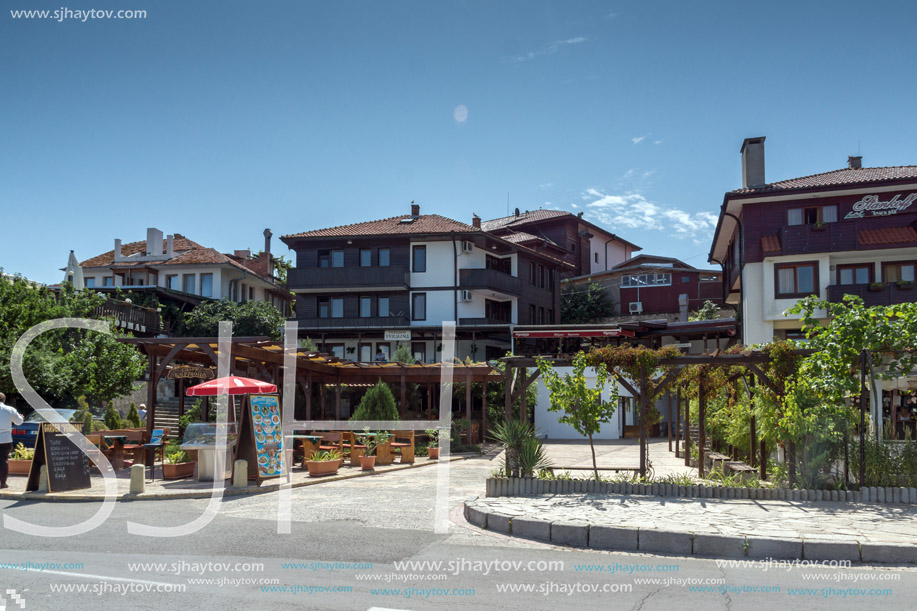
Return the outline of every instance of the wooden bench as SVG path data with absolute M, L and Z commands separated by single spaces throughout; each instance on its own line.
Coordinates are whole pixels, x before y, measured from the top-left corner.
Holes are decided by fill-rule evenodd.
M 722 472 L 726 463 L 732 460 L 730 457 L 716 452 L 705 452 L 705 459 L 709 461 L 712 465 L 712 469 L 716 470 L 719 467 Z M 719 465 L 716 463 L 720 463 Z
M 590 471 L 597 470 L 591 466 L 553 466 L 545 469 L 553 475 L 555 471 L 564 471 L 585 470 Z M 598 471 L 622 472 L 626 471 L 635 472 L 640 472 L 640 467 L 597 467 Z
M 729 461 L 724 464 L 731 471 L 739 475 L 744 480 L 757 479 L 757 469 L 754 468 L 741 461 Z
M 397 430 L 393 432 L 390 444 L 392 448 L 399 448 L 401 452 L 401 464 L 414 463 L 415 459 L 415 434 L 413 430 Z

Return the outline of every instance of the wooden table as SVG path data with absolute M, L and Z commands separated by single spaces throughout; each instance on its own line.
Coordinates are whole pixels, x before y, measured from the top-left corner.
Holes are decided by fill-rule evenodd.
M 124 442 L 127 440 L 125 435 L 103 435 L 103 438 L 107 441 L 111 443 L 112 454 L 109 459 L 114 470 L 119 470 L 124 468 Z

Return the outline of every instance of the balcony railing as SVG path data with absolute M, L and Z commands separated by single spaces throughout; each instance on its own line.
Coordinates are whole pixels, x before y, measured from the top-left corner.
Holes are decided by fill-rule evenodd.
M 502 325 L 507 326 L 513 323 L 509 321 L 499 320 L 493 318 L 482 317 L 478 318 L 459 318 L 459 326 L 471 326 L 494 325 Z
M 844 295 L 849 294 L 861 297 L 867 307 L 876 306 L 886 306 L 917 301 L 917 288 L 914 284 L 902 286 L 892 283 L 886 283 L 880 288 L 868 284 L 846 285 L 832 285 L 828 287 L 828 302 L 841 302 Z
M 308 268 L 294 268 L 289 270 L 287 281 L 288 287 L 292 290 L 306 291 L 311 290 L 325 290 L 352 287 L 363 289 L 390 287 L 407 288 L 409 284 L 409 278 L 406 266 L 376 266 L 374 267 Z
M 150 308 L 135 305 L 129 302 L 114 299 L 110 299 L 94 310 L 93 314 L 97 317 L 114 318 L 118 327 L 136 333 L 157 335 L 161 329 L 161 317 L 159 312 Z
M 300 329 L 307 328 L 332 329 L 380 327 L 382 328 L 403 327 L 410 326 L 407 317 L 390 316 L 388 317 L 365 317 L 317 318 L 297 319 Z
M 459 272 L 459 285 L 461 289 L 473 290 L 480 289 L 487 289 L 515 296 L 521 295 L 522 287 L 520 279 L 504 273 L 489 269 L 461 269 Z

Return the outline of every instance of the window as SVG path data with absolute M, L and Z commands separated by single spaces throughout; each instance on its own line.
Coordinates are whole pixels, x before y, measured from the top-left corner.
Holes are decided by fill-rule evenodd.
M 542 289 L 546 288 L 546 278 L 545 269 L 543 265 L 538 265 L 538 269 L 540 281 L 540 286 Z
M 358 360 L 361 362 L 372 362 L 374 356 L 371 344 L 360 344 L 358 350 Z
M 318 300 L 318 318 L 330 318 L 330 299 L 319 297 Z
M 414 245 L 412 252 L 412 269 L 414 273 L 426 272 L 426 247 L 421 245 Z
M 555 270 L 550 268 L 549 273 L 549 289 L 552 290 L 555 288 Z
M 331 251 L 331 267 L 338 268 L 344 267 L 344 251 L 340 250 Z
M 545 308 L 543 307 L 539 307 L 539 324 L 544 325 L 545 323 Z
M 201 295 L 207 297 L 213 297 L 213 273 L 202 273 L 201 276 Z
M 650 274 L 632 275 L 625 275 L 622 279 L 622 286 L 627 287 L 654 286 L 671 285 L 671 274 L 667 273 L 648 273 Z
M 788 225 L 810 225 L 837 222 L 838 207 L 836 203 L 831 205 L 815 206 L 800 208 L 792 208 L 788 210 Z
M 239 300 L 244 303 L 246 300 L 247 292 L 246 285 L 242 284 L 241 284 L 239 288 L 240 288 L 240 295 Z
M 106 287 L 113 287 L 114 285 L 114 278 L 113 276 L 103 277 L 103 286 Z
M 412 355 L 415 361 L 422 363 L 426 363 L 426 342 L 412 342 Z
M 530 304 L 528 308 L 528 317 L 530 324 L 537 324 L 536 317 L 536 305 Z
M 182 281 L 183 291 L 187 293 L 195 293 L 195 274 L 184 274 L 182 277 Z
M 390 344 L 386 343 L 377 343 L 376 346 L 377 350 L 372 359 L 376 360 L 378 352 L 381 351 L 383 358 L 382 360 L 386 362 L 390 359 Z
M 426 293 L 414 293 L 412 296 L 412 320 L 417 321 L 421 321 L 426 320 Z
M 359 316 L 364 318 L 372 316 L 372 297 L 367 297 L 363 296 L 365 297 L 360 297 L 359 308 Z
M 700 277 L 700 281 L 703 282 L 719 282 L 720 280 L 719 276 L 713 275 L 701 275 Z
M 248 289 L 248 297 L 249 301 L 255 300 L 254 299 L 254 288 L 250 286 Z
M 595 263 L 599 263 L 599 255 L 597 251 L 595 254 L 594 252 L 594 261 Z
M 390 266 L 390 248 L 379 248 L 378 253 L 378 266 Z
M 843 285 L 868 284 L 872 282 L 873 270 L 873 265 L 869 264 L 862 264 L 858 265 L 839 265 L 837 268 L 837 284 Z
M 331 298 L 331 318 L 343 318 L 344 302 L 343 298 Z
M 318 250 L 318 266 L 322 268 L 326 268 L 330 267 L 331 255 L 329 250 Z
M 84 279 L 84 283 L 86 288 L 95 288 L 95 277 L 88 277 Z
M 377 315 L 381 317 L 386 317 L 390 316 L 389 303 L 389 297 L 378 297 L 378 308 Z
M 690 276 L 686 275 L 682 275 L 684 276 L 681 276 L 681 282 L 684 283 L 688 283 L 690 280 Z
M 802 297 L 817 293 L 818 279 L 818 270 L 816 262 L 806 262 L 775 265 L 776 297 Z
M 536 285 L 536 264 L 533 262 L 529 262 L 529 283 L 532 287 Z
M 360 265 L 363 267 L 368 267 L 372 265 L 372 251 L 369 249 L 360 249 Z
M 548 316 L 547 324 L 554 324 L 554 313 L 553 309 L 548 309 L 547 312 L 547 318 Z
M 325 344 L 325 352 L 334 356 L 340 359 L 344 359 L 345 348 L 345 344 Z
M 180 288 L 178 275 L 166 275 L 166 286 L 168 289 L 177 290 Z M 108 278 L 106 278 L 105 281 L 106 286 L 108 286 Z
M 887 263 L 883 264 L 883 282 L 915 282 L 915 263 L 895 262 L 893 263 Z
M 486 268 L 491 270 L 510 275 L 511 273 L 511 260 L 508 258 L 499 258 L 491 255 L 486 255 Z
M 511 302 L 506 301 L 506 302 L 485 299 L 485 318 L 495 321 L 502 322 L 510 322 L 511 312 Z

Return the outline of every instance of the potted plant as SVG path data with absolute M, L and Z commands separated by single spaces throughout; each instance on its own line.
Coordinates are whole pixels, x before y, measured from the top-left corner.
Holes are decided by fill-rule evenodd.
M 11 457 L 8 462 L 9 470 L 9 474 L 22 475 L 28 475 L 30 470 L 35 451 L 31 448 L 27 448 L 20 442 L 14 449 Z
M 825 229 L 825 224 L 823 221 L 819 220 L 813 226 L 813 230 L 816 231 L 821 231 Z
M 190 460 L 187 452 L 180 449 L 177 444 L 173 444 L 166 447 L 164 451 L 165 455 L 163 466 L 163 479 L 180 479 L 194 475 L 195 466 L 195 462 Z
M 440 429 L 429 429 L 425 431 L 430 440 L 427 446 L 429 460 L 438 460 L 440 448 L 439 447 L 439 443 Z
M 316 451 L 310 460 L 305 461 L 310 476 L 332 475 L 337 473 L 343 462 L 342 454 L 337 450 L 329 451 Z
M 902 290 L 907 290 L 912 289 L 914 285 L 914 281 L 908 281 L 900 280 L 896 282 L 897 287 Z
M 877 292 L 883 290 L 884 286 L 885 286 L 884 283 L 880 282 L 874 282 L 870 284 L 869 285 L 869 290 L 872 291 Z
M 360 458 L 361 470 L 374 470 L 376 455 L 376 450 L 379 446 L 383 445 L 391 438 L 391 434 L 385 431 L 379 431 L 371 433 L 366 426 L 361 434 L 356 435 L 359 444 L 364 446 L 363 454 Z

